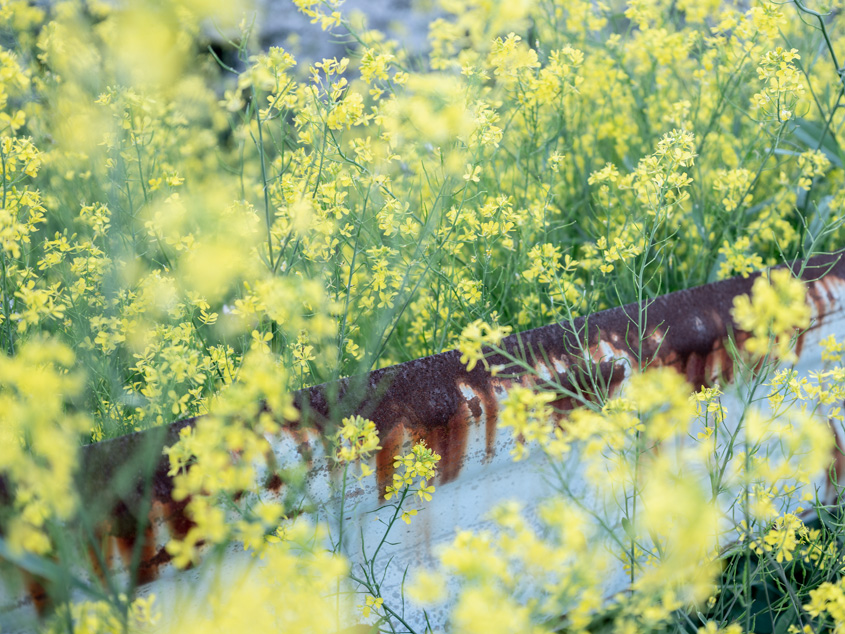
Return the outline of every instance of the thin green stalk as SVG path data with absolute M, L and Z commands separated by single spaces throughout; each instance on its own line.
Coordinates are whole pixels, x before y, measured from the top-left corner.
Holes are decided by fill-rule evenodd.
M 0 255 L 2 255 L 2 275 L 3 291 L 2 295 L 3 307 L 3 311 L 7 332 L 7 349 L 10 356 L 14 356 L 14 339 L 11 316 L 11 300 L 8 283 L 6 253 L 4 248 L 0 246 Z M 7 200 L 7 174 L 6 157 L 5 152 L 0 151 L 0 164 L 2 167 L 2 208 L 5 208 Z
M 344 466 L 340 505 L 339 528 L 338 541 L 334 549 L 335 553 L 340 552 L 343 546 L 343 529 L 345 510 L 345 502 L 349 464 L 347 462 Z M 336 605 L 337 625 L 338 631 L 340 628 L 340 581 L 338 578 L 336 590 Z
M 804 4 L 801 0 L 793 0 L 798 9 L 802 12 L 815 17 L 817 19 L 831 59 L 834 65 L 836 72 L 839 76 L 841 81 L 845 82 L 845 78 L 843 78 L 843 70 L 838 63 L 837 57 L 829 36 L 824 20 L 824 15 L 808 8 Z
M 261 173 L 267 235 L 268 247 L 268 261 L 272 269 L 274 258 L 273 254 L 272 235 L 272 224 L 265 156 L 265 151 L 263 137 L 263 127 L 260 112 L 261 111 L 256 90 L 254 86 L 252 88 L 252 106 L 255 110 L 258 133 L 258 145 Z
M 149 202 L 147 189 L 142 169 L 142 160 L 140 152 L 140 146 L 138 138 L 135 132 L 135 127 L 134 114 L 131 108 L 129 110 L 131 127 L 130 134 L 130 138 L 135 149 L 138 165 L 139 180 L 143 194 L 145 203 Z
M 341 493 L 340 508 L 339 528 L 338 541 L 333 552 L 340 552 L 343 546 L 343 534 L 344 524 L 345 504 L 345 500 L 347 485 L 347 479 L 349 466 L 347 462 L 344 468 Z
M 410 634 L 415 634 L 416 631 L 394 610 L 384 603 L 383 602 L 381 607 L 403 625 Z M 365 587 L 372 596 L 383 599 L 378 592 L 373 592 L 374 589 L 370 583 L 366 580 L 361 579 L 352 574 L 349 575 L 351 580 Z
M 359 250 L 358 248 L 362 229 L 370 192 L 369 187 L 363 203 L 361 215 L 358 223 L 352 257 L 350 263 L 350 268 L 345 289 L 346 294 L 338 341 L 338 356 L 337 363 L 339 371 L 342 362 L 346 331 L 352 287 L 352 281 L 355 269 L 355 265 Z
M 6 325 L 7 335 L 7 349 L 9 356 L 13 356 L 15 351 L 14 346 L 13 332 L 10 308 L 11 298 L 8 289 L 7 268 L 5 248 L 0 247 L 0 256 L 2 256 L 2 276 L 3 290 L 2 294 L 3 308 L 3 312 Z
M 374 563 L 381 549 L 386 542 L 389 533 L 398 518 L 403 505 L 410 491 L 410 486 L 406 485 L 403 489 L 400 500 L 394 505 L 395 510 L 392 517 L 388 523 L 384 533 L 370 560 L 370 572 L 374 574 Z

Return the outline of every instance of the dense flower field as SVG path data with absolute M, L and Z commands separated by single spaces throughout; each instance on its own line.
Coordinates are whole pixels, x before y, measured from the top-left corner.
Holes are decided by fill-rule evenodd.
M 819 505 L 811 483 L 831 454 L 829 426 L 842 422 L 845 340 L 825 340 L 825 367 L 807 377 L 790 370 L 796 334 L 811 325 L 804 285 L 785 268 L 756 278 L 751 295 L 737 299 L 732 316 L 749 338 L 732 352 L 748 397 L 727 415 L 720 385 L 694 386 L 640 358 L 624 393 L 589 403 L 562 420 L 552 410 L 555 392 L 516 388 L 504 400 L 501 422 L 516 438 L 515 460 L 542 451 L 562 489 L 528 522 L 517 504 L 501 506 L 490 519 L 498 533 L 459 532 L 434 569 L 409 573 L 404 606 L 388 602 L 375 574 L 360 578 L 326 529 L 306 512 L 260 498 L 256 467 L 268 461 L 268 438 L 298 415 L 290 396 L 296 389 L 458 347 L 468 367 L 485 366 L 505 335 L 636 301 L 645 312 L 655 296 L 844 247 L 845 155 L 840 145 L 845 24 L 841 3 L 694 0 L 450 0 L 429 27 L 429 52 L 416 58 L 332 0 L 294 0 L 327 34 L 348 41 L 348 57 L 300 63 L 294 47 L 261 49 L 253 10 L 224 0 L 61 1 L 43 7 L 22 0 L 0 0 L 0 471 L 4 480 L 0 513 L 2 574 L 13 581 L 18 567 L 78 588 L 74 594 L 56 591 L 38 627 L 48 632 L 237 631 L 408 631 L 452 588 L 446 630 L 466 633 L 583 631 L 826 632 L 845 624 L 843 528 L 836 508 L 818 508 L 816 525 L 805 525 L 795 505 Z M 74 480 L 79 446 L 205 414 L 167 450 L 178 500 L 187 500 L 193 528 L 166 547 L 179 567 L 200 564 L 200 545 L 239 543 L 263 562 L 237 582 L 210 586 L 201 606 L 177 615 L 161 614 L 154 598 L 132 599 L 130 587 L 74 581 L 66 556 L 66 526 L 86 525 Z M 395 522 L 414 522 L 418 504 L 431 499 L 439 455 L 421 442 L 395 458 L 399 473 L 383 496 Z M 331 450 L 343 478 L 369 478 L 380 440 L 372 422 L 357 416 L 337 422 Z M 591 514 L 566 489 L 562 469 L 576 449 L 597 491 L 622 517 Z M 611 598 L 602 592 L 603 570 L 621 561 L 631 578 L 629 591 Z

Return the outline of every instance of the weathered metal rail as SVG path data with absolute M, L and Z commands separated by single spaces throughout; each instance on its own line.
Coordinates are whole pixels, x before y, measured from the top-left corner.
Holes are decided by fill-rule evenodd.
M 375 421 L 383 447 L 375 458 L 376 476 L 348 489 L 346 503 L 348 552 L 360 552 L 359 540 L 378 540 L 383 526 L 371 520 L 393 475 L 393 456 L 420 438 L 441 455 L 435 496 L 408 527 L 401 522 L 390 539 L 398 544 L 385 549 L 383 562 L 394 559 L 384 587 L 399 583 L 406 568 L 432 561 L 435 545 L 451 540 L 456 527 L 473 528 L 483 525 L 486 512 L 501 500 L 517 498 L 530 508 L 549 493 L 532 459 L 515 464 L 510 458 L 511 434 L 498 429 L 501 401 L 515 380 L 530 384 L 551 378 L 588 399 L 594 382 L 584 380 L 589 371 L 613 395 L 639 361 L 640 331 L 648 335 L 642 343 L 643 362 L 675 368 L 695 387 L 733 381 L 734 369 L 725 343 L 735 327 L 730 316 L 733 298 L 749 292 L 756 276 L 722 281 L 657 297 L 649 304 L 642 330 L 637 327 L 637 305 L 609 309 L 565 324 L 550 325 L 507 337 L 501 347 L 533 365 L 538 375 L 508 378 L 508 369 L 494 377 L 480 364 L 468 373 L 455 350 L 297 392 L 294 400 L 304 416 L 273 439 L 274 452 L 281 467 L 306 455 L 309 466 L 308 485 L 312 498 L 322 504 L 329 520 L 339 509 L 337 475 L 325 453 L 321 432 L 354 412 Z M 90 552 L 94 569 L 137 570 L 138 591 L 172 596 L 155 588 L 177 588 L 196 575 L 176 571 L 164 546 L 170 538 L 184 536 L 191 526 L 183 501 L 172 500 L 173 485 L 161 448 L 175 441 L 181 428 L 197 422 L 193 419 L 176 422 L 165 428 L 131 435 L 84 448 L 81 473 L 82 497 L 104 519 L 92 527 L 104 549 L 102 559 Z M 845 336 L 845 262 L 841 253 L 812 259 L 803 270 L 813 311 L 812 326 L 798 339 L 798 371 L 821 368 L 821 339 L 830 334 Z M 43 605 L 46 595 L 38 579 L 31 578 L 25 596 L 6 594 L 7 610 L 0 622 L 20 623 L 21 614 Z M 268 495 L 280 495 L 284 485 L 278 477 L 269 477 L 264 485 Z M 563 411 L 579 405 L 571 398 L 562 398 L 554 404 Z M 143 477 L 144 464 L 157 464 L 150 479 Z M 504 358 L 491 357 L 489 363 L 509 365 Z M 741 347 L 744 333 L 735 333 Z M 231 553 L 232 561 L 245 556 Z

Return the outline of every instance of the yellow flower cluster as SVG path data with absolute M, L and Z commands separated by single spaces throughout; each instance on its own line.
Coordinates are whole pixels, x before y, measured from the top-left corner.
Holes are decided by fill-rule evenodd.
M 681 425 L 685 425 L 694 417 L 694 409 L 689 400 L 690 389 L 684 378 L 671 368 L 661 367 L 647 372 L 634 374 L 630 380 L 627 396 L 638 412 L 647 436 L 657 442 L 662 442 L 682 432 Z
M 700 439 L 707 439 L 712 435 L 716 427 L 723 423 L 727 414 L 727 410 L 722 403 L 723 392 L 718 385 L 711 387 L 702 387 L 702 389 L 693 393 L 692 397 L 697 407 L 699 419 L 703 419 L 704 429 L 696 435 Z
M 352 462 L 367 457 L 372 453 L 381 449 L 375 423 L 358 415 L 343 419 L 342 424 L 336 435 L 336 442 L 338 443 L 337 458 L 340 462 Z
M 659 213 L 671 214 L 672 209 L 687 199 L 688 195 L 685 190 L 692 182 L 691 177 L 680 169 L 693 166 L 695 155 L 695 139 L 691 132 L 680 129 L 666 134 L 658 141 L 656 151 L 652 154 L 640 160 L 636 170 L 620 182 L 620 188 L 629 188 L 633 190 L 637 199 L 644 207 L 649 215 L 655 216 Z
M 269 470 L 273 463 L 268 438 L 280 432 L 280 422 L 297 420 L 298 413 L 287 394 L 279 391 L 277 386 L 285 381 L 285 373 L 271 353 L 259 350 L 249 354 L 242 367 L 239 381 L 221 393 L 213 405 L 210 415 L 198 420 L 195 426 L 183 428 L 177 443 L 165 449 L 170 465 L 169 475 L 174 476 L 173 499 L 179 500 L 189 499 L 185 512 L 194 524 L 183 539 L 170 541 L 166 547 L 178 567 L 198 563 L 200 543 L 208 546 L 237 540 L 247 549 L 263 554 L 269 536 L 276 530 L 284 516 L 284 506 L 278 501 L 262 499 L 258 467 Z M 219 502 L 236 498 L 236 518 L 227 517 L 226 510 Z
M 514 461 L 522 460 L 529 454 L 528 443 L 539 442 L 546 451 L 560 454 L 568 449 L 561 429 L 558 428 L 553 419 L 553 408 L 548 405 L 558 397 L 552 392 L 545 392 L 526 387 L 516 386 L 509 390 L 502 404 L 499 426 L 511 429 L 516 445 L 511 451 Z
M 187 609 L 183 606 L 174 611 L 164 632 L 224 633 L 242 630 L 247 624 L 251 632 L 265 633 L 284 631 L 311 634 L 340 631 L 340 627 L 352 621 L 352 607 L 346 596 L 334 596 L 349 571 L 349 564 L 343 557 L 324 550 L 321 545 L 325 541 L 326 533 L 303 522 L 298 522 L 286 532 L 287 540 L 268 549 L 261 561 L 253 560 L 240 569 L 230 571 L 225 579 L 212 575 L 205 591 Z
M 90 425 L 89 418 L 71 406 L 83 387 L 83 376 L 73 370 L 75 363 L 73 351 L 62 343 L 46 340 L 29 340 L 11 357 L 0 353 L 0 433 L 2 437 L 0 456 L 0 473 L 6 480 L 10 512 L 3 519 L 4 538 L 10 550 L 18 556 L 24 553 L 47 554 L 54 548 L 48 533 L 51 523 L 70 519 L 76 510 L 77 496 L 74 478 L 79 437 Z
M 466 365 L 468 371 L 472 371 L 480 360 L 487 367 L 484 347 L 498 345 L 504 337 L 510 333 L 511 328 L 491 325 L 480 320 L 476 320 L 467 326 L 461 333 L 458 343 L 458 349 L 461 354 L 460 362 Z
M 802 190 L 807 191 L 810 189 L 814 178 L 824 176 L 829 170 L 831 163 L 825 154 L 819 150 L 808 150 L 800 155 L 798 159 L 798 166 L 802 173 L 798 186 Z
M 752 96 L 752 106 L 758 110 L 762 119 L 773 119 L 778 122 L 783 123 L 793 117 L 795 106 L 805 90 L 804 78 L 800 71 L 796 68 L 795 61 L 801 57 L 795 48 L 787 51 L 778 46 L 775 50 L 767 52 L 761 60 L 757 69 L 758 77 L 764 84 L 764 90 Z
M 447 575 L 460 580 L 462 589 L 451 613 L 456 632 L 531 632 L 539 634 L 553 631 L 548 625 L 536 622 L 538 613 L 553 623 L 562 618 L 576 632 L 590 622 L 591 613 L 601 605 L 600 580 L 605 559 L 601 552 L 592 548 L 589 541 L 593 529 L 587 517 L 574 508 L 557 500 L 540 508 L 543 526 L 553 537 L 546 538 L 525 520 L 518 503 L 506 503 L 494 510 L 490 517 L 501 532 L 496 538 L 489 532 L 473 533 L 461 530 L 440 555 L 441 571 L 420 572 L 413 582 L 410 591 L 415 600 L 436 603 L 444 597 L 442 584 Z M 543 588 L 543 596 L 527 602 L 522 600 L 527 587 L 534 584 Z M 588 553 L 593 559 L 574 555 Z
M 361 461 L 361 468 L 362 476 L 372 475 L 372 468 L 364 462 L 375 452 L 380 450 L 378 432 L 374 422 L 357 415 L 357 416 L 344 418 L 341 427 L 335 435 L 335 442 L 337 446 L 336 460 L 341 463 L 349 463 Z
M 564 263 L 560 262 L 561 256 L 561 251 L 559 246 L 548 243 L 533 245 L 528 255 L 531 266 L 522 273 L 523 277 L 529 281 L 537 280 L 543 283 L 550 284 L 555 281 L 559 272 L 570 273 L 578 263 L 572 260 L 570 255 L 566 255 Z
M 820 531 L 808 529 L 796 515 L 787 513 L 776 519 L 773 526 L 763 537 L 761 541 L 751 540 L 748 546 L 758 554 L 770 553 L 778 563 L 792 561 L 795 552 L 800 543 L 807 543 L 818 539 Z
M 750 192 L 753 178 L 753 174 L 747 169 L 741 168 L 730 170 L 719 170 L 717 173 L 717 178 L 714 183 L 714 188 L 722 197 L 721 202 L 727 212 L 731 212 L 735 210 L 740 206 L 744 207 L 749 205 L 753 198 Z
M 82 634 L 102 634 L 122 631 L 141 632 L 154 631 L 163 617 L 155 607 L 156 595 L 151 594 L 145 598 L 140 596 L 129 602 L 124 594 L 119 597 L 120 602 L 128 608 L 125 613 L 114 605 L 106 601 L 84 601 L 70 605 L 52 618 L 45 629 L 45 634 L 59 634 L 65 631 L 66 622 L 73 623 L 73 631 Z
M 802 607 L 812 616 L 815 617 L 823 616 L 828 617 L 838 626 L 845 621 L 845 581 L 839 581 L 838 583 L 824 582 L 816 589 L 810 591 L 810 602 Z
M 437 464 L 442 457 L 426 445 L 423 440 L 414 445 L 411 452 L 404 455 L 395 455 L 393 464 L 394 469 L 403 468 L 402 473 L 393 473 L 393 483 L 385 488 L 384 498 L 389 501 L 394 495 L 402 494 L 403 498 L 406 492 L 413 491 L 420 501 L 430 501 L 435 490 L 434 485 L 428 483 L 434 478 Z M 404 518 L 408 522 L 408 517 Z
M 719 254 L 724 256 L 724 260 L 720 265 L 718 273 L 718 279 L 725 279 L 737 273 L 746 278 L 752 273 L 763 268 L 763 263 L 762 258 L 758 255 L 749 253 L 751 248 L 751 241 L 749 237 L 744 236 L 736 239 L 732 244 L 725 240 L 719 250 Z
M 761 357 L 770 354 L 787 362 L 794 361 L 796 357 L 792 349 L 792 337 L 797 329 L 806 329 L 810 324 L 811 310 L 806 300 L 806 290 L 804 284 L 793 276 L 787 268 L 770 271 L 769 278 L 763 274 L 755 280 L 750 295 L 737 296 L 734 301 L 732 314 L 738 327 L 751 335 L 744 343 L 745 349 L 754 356 Z

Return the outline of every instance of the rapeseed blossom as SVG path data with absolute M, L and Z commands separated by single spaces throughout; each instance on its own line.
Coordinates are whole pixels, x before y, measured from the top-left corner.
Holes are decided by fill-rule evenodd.
M 423 440 L 414 445 L 411 452 L 404 455 L 395 455 L 393 465 L 395 470 L 400 467 L 404 470 L 393 474 L 393 484 L 387 486 L 384 493 L 385 500 L 389 500 L 394 496 L 403 491 L 413 491 L 420 501 L 430 501 L 435 490 L 434 486 L 428 483 L 432 480 L 435 474 L 436 464 L 442 457 L 424 444 Z M 404 518 L 409 524 L 410 515 Z
M 0 468 L 7 488 L 0 523 L 10 556 L 62 561 L 61 526 L 86 518 L 74 491 L 77 446 L 201 415 L 165 452 L 174 492 L 193 525 L 164 546 L 176 567 L 197 566 L 214 546 L 235 543 L 267 565 L 244 571 L 233 593 L 212 586 L 204 613 L 186 613 L 180 629 L 231 631 L 248 619 L 256 631 L 330 631 L 356 621 L 346 597 L 366 590 L 360 611 L 380 628 L 402 611 L 374 587 L 344 587 L 349 563 L 315 544 L 329 537 L 298 519 L 302 468 L 279 469 L 270 441 L 298 429 L 291 391 L 455 347 L 468 370 L 503 375 L 495 356 L 510 332 L 563 321 L 701 283 L 756 271 L 842 245 L 845 198 L 839 135 L 841 70 L 835 61 L 845 39 L 842 20 L 763 0 L 746 8 L 708 0 L 450 2 L 428 28 L 429 53 L 419 58 L 345 11 L 340 0 L 294 0 L 298 11 L 323 30 L 358 42 L 336 58 L 308 60 L 293 41 L 260 51 L 258 25 L 239 3 L 171 0 L 125 5 L 73 0 L 42 7 L 19 1 L 0 2 L 0 413 L 4 440 Z M 459 532 L 440 558 L 442 570 L 420 574 L 411 595 L 425 605 L 441 602 L 449 578 L 459 585 L 450 614 L 454 631 L 583 631 L 603 617 L 619 632 L 667 628 L 679 611 L 708 604 L 726 543 L 738 534 L 760 564 L 836 566 L 837 550 L 787 509 L 791 501 L 811 502 L 814 470 L 831 451 L 826 422 L 843 420 L 842 343 L 824 342 L 824 369 L 802 378 L 785 367 L 759 378 L 769 412 L 735 405 L 727 385 L 690 386 L 671 371 L 634 372 L 621 395 L 591 384 L 587 408 L 563 413 L 564 390 L 527 372 L 502 400 L 501 420 L 515 438 L 514 457 L 546 461 L 558 492 L 531 521 L 518 506 L 504 505 L 489 518 L 499 534 Z M 781 268 L 756 278 L 750 296 L 738 299 L 733 315 L 751 357 L 791 362 L 793 336 L 811 324 L 803 284 Z M 110 590 L 60 611 L 54 626 L 79 631 L 158 628 L 156 603 Z M 418 443 L 395 456 L 396 474 L 383 493 L 402 521 L 415 527 L 435 492 L 437 452 Z M 331 421 L 333 469 L 360 463 L 363 479 L 380 444 L 373 421 L 357 417 Z M 838 624 L 839 582 L 832 579 L 791 600 L 805 628 Z M 602 576 L 617 563 L 629 574 L 629 596 L 606 599 Z M 736 631 L 734 618 L 690 615 L 689 631 Z M 590 515 L 569 486 L 578 481 L 613 514 Z M 284 475 L 286 494 L 270 497 L 260 484 Z M 563 477 L 575 455 L 581 460 L 577 480 Z M 535 579 L 534 596 L 515 581 Z M 226 36 L 211 44 L 209 24 Z
M 751 355 L 764 356 L 771 351 L 779 358 L 789 361 L 796 358 L 792 350 L 791 339 L 797 329 L 806 329 L 810 324 L 811 310 L 806 301 L 806 290 L 801 281 L 793 277 L 791 271 L 784 269 L 770 271 L 771 282 L 764 276 L 758 277 L 754 282 L 750 297 L 746 295 L 738 296 L 734 301 L 733 315 L 739 327 L 751 335 L 744 345 Z

